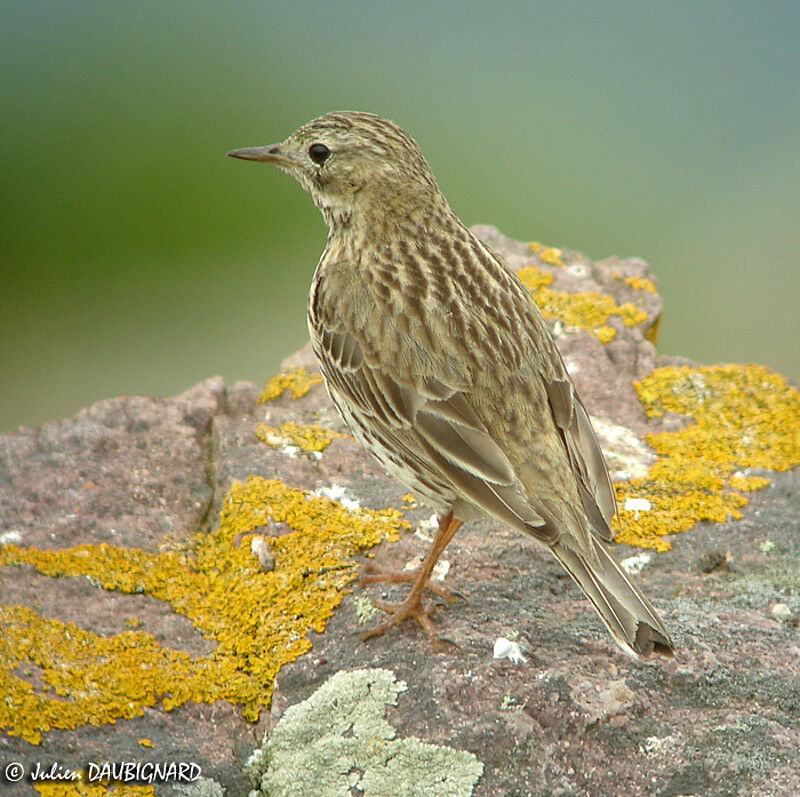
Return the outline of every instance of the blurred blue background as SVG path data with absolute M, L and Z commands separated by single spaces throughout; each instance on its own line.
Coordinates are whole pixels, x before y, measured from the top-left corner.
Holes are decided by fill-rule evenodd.
M 454 209 L 466 223 L 490 222 L 514 237 L 580 250 L 597 259 L 613 254 L 642 256 L 653 266 L 666 307 L 659 349 L 709 363 L 759 361 L 800 380 L 800 3 L 576 3 L 385 3 L 5 2 L 0 6 L 2 213 L 0 217 L 0 430 L 66 416 L 96 399 L 119 394 L 172 395 L 213 374 L 262 382 L 305 338 L 305 294 L 326 236 L 322 219 L 298 186 L 267 166 L 226 159 L 228 148 L 279 141 L 306 120 L 332 109 L 370 110 L 394 119 L 418 139 Z

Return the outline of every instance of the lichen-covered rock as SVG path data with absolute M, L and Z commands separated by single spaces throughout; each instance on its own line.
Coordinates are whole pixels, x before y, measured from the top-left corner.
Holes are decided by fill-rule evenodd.
M 319 797 L 350 797 L 355 789 L 366 797 L 469 797 L 483 769 L 474 754 L 424 742 L 416 737 L 398 739 L 395 728 L 385 718 L 387 707 L 397 705 L 399 696 L 408 686 L 387 670 L 381 668 L 336 672 L 306 700 L 288 708 L 263 744 L 251 759 L 248 768 L 257 795 L 265 797 L 293 797 L 299 794 L 313 794 Z
M 369 599 L 382 591 L 355 584 L 359 565 L 372 557 L 389 567 L 413 566 L 429 545 L 431 509 L 385 475 L 345 430 L 329 401 L 308 347 L 295 355 L 265 388 L 210 379 L 174 399 L 120 398 L 103 401 L 66 420 L 0 437 L 0 720 L 3 761 L 57 763 L 72 772 L 98 761 L 197 762 L 205 781 L 141 783 L 124 794 L 247 794 L 248 772 L 266 793 L 322 794 L 321 783 L 376 794 L 791 794 L 800 792 L 796 752 L 800 738 L 800 394 L 779 376 L 760 366 L 700 366 L 655 354 L 661 303 L 646 265 L 637 259 L 592 262 L 580 254 L 509 240 L 491 227 L 476 230 L 502 253 L 541 305 L 597 429 L 615 480 L 620 511 L 617 553 L 659 609 L 679 645 L 675 660 L 633 663 L 619 653 L 591 609 L 555 562 L 519 535 L 493 522 L 469 523 L 455 537 L 436 576 L 466 599 L 436 614 L 442 636 L 454 643 L 442 654 L 410 623 L 365 644 L 359 634 L 377 620 Z M 313 777 L 308 789 L 290 776 L 295 764 Z M 5 786 L 8 793 L 31 794 L 33 783 L 27 780 Z M 41 794 L 106 792 L 63 792 L 61 784 L 36 784 Z M 515 655 L 493 658 L 498 638 Z M 422 760 L 440 767 L 438 783 Z M 308 723 L 301 746 L 297 717 Z M 326 737 L 322 715 L 328 710 L 332 726 Z M 384 588 L 391 600 L 405 587 Z

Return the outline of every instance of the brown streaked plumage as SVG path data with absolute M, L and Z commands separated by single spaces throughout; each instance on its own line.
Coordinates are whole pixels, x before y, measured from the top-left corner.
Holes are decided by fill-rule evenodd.
M 415 617 L 432 637 L 432 627 L 420 600 L 434 564 L 462 522 L 483 514 L 498 519 L 548 547 L 584 592 L 620 646 L 631 654 L 672 653 L 672 640 L 654 608 L 618 566 L 604 544 L 613 538 L 610 522 L 617 509 L 609 476 L 591 424 L 538 308 L 502 259 L 462 224 L 449 207 L 416 143 L 395 124 L 372 114 L 339 111 L 311 121 L 277 145 L 231 151 L 231 156 L 274 163 L 300 182 L 322 212 L 329 227 L 328 243 L 316 270 L 309 295 L 308 320 L 312 344 L 332 400 L 357 439 L 400 481 L 432 502 L 440 513 L 439 532 L 421 568 L 414 574 L 367 575 L 365 581 L 415 581 L 402 606 L 381 606 L 394 616 L 367 636 L 379 634 L 407 617 Z

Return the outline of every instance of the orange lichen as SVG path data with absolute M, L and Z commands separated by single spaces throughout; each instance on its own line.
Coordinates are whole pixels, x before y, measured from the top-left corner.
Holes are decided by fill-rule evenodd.
M 314 385 L 319 384 L 323 381 L 321 374 L 309 373 L 304 367 L 297 367 L 273 376 L 268 382 L 258 399 L 259 403 L 265 403 L 281 395 L 286 389 L 290 390 L 293 398 L 297 399 L 306 395 Z
M 626 326 L 632 327 L 644 322 L 647 318 L 647 313 L 631 303 L 623 303 L 615 312 L 619 314 Z
M 616 280 L 623 281 L 628 285 L 635 290 L 643 290 L 655 294 L 657 293 L 656 287 L 653 281 L 648 278 L 639 276 L 629 276 L 625 277 L 620 273 L 615 271 L 610 274 L 611 277 Z
M 561 250 L 554 247 L 550 247 L 539 253 L 539 256 L 542 261 L 554 266 L 563 267 L 564 263 L 561 257 Z
M 643 290 L 655 294 L 657 293 L 655 284 L 649 278 L 634 276 L 630 276 L 623 279 L 627 284 L 635 290 Z
M 42 797 L 155 797 L 155 792 L 153 786 L 145 786 L 116 782 L 111 784 L 86 782 L 85 777 L 84 780 L 63 783 L 51 781 L 47 782 L 37 782 L 34 787 Z
M 525 266 L 518 270 L 517 276 L 532 293 L 536 292 L 552 284 L 554 278 L 552 274 L 532 266 Z
M 188 617 L 201 634 L 217 643 L 207 656 L 195 657 L 160 645 L 151 634 L 129 630 L 106 638 L 72 624 L 42 617 L 29 607 L 0 606 L 0 690 L 6 699 L 0 703 L 0 727 L 37 745 L 45 731 L 109 723 L 143 714 L 143 708 L 159 703 L 168 711 L 188 701 L 207 702 L 223 699 L 241 706 L 245 719 L 256 720 L 262 708 L 269 706 L 274 678 L 282 664 L 293 660 L 312 647 L 306 635 L 310 629 L 321 632 L 355 573 L 354 555 L 384 539 L 395 539 L 399 528 L 407 525 L 399 510 L 348 510 L 337 501 L 288 487 L 279 481 L 250 477 L 245 484 L 235 483 L 225 497 L 219 527 L 213 534 L 197 533 L 188 550 L 153 553 L 101 544 L 51 550 L 6 545 L 0 552 L 0 565 L 30 565 L 43 574 L 56 577 L 85 576 L 104 589 L 151 596 L 169 603 L 175 611 Z M 274 570 L 266 573 L 241 539 L 270 519 L 287 524 L 294 531 L 270 541 L 275 558 Z M 22 675 L 33 666 L 43 687 L 38 689 Z
M 320 452 L 327 448 L 334 439 L 348 436 L 319 425 L 303 425 L 292 422 L 287 422 L 276 428 L 263 423 L 256 428 L 256 435 L 260 440 L 274 447 L 280 447 L 288 445 L 298 447 L 307 452 Z
M 597 336 L 602 343 L 608 343 L 615 337 L 616 331 L 607 324 L 610 317 L 616 315 L 628 326 L 635 326 L 647 320 L 647 313 L 629 302 L 618 306 L 612 296 L 599 294 L 595 292 L 571 293 L 554 290 L 549 287 L 553 280 L 553 275 L 532 266 L 525 266 L 517 272 L 518 276 L 529 291 L 546 318 L 555 318 L 568 325 L 587 329 Z
M 660 329 L 661 317 L 660 313 L 656 318 L 652 326 L 645 335 L 645 339 L 654 345 L 657 345 L 659 331 Z
M 729 480 L 729 484 L 733 489 L 744 492 L 749 492 L 764 488 L 771 483 L 770 479 L 757 476 L 746 477 L 733 475 Z
M 537 241 L 532 241 L 526 244 L 527 248 L 534 254 L 538 255 L 540 260 L 554 266 L 562 267 L 565 265 L 561 256 L 562 252 L 559 248 L 553 247 L 546 247 L 541 243 Z
M 609 343 L 616 335 L 616 330 L 612 327 L 606 326 L 602 326 L 593 331 L 601 343 Z
M 749 502 L 741 492 L 765 487 L 769 480 L 759 477 L 742 477 L 735 472 L 743 468 L 759 468 L 783 471 L 800 465 L 800 394 L 780 376 L 759 365 L 727 365 L 700 368 L 672 367 L 657 369 L 635 386 L 649 417 L 659 417 L 668 412 L 690 416 L 693 422 L 678 431 L 647 435 L 647 441 L 659 456 L 646 476 L 616 485 L 618 504 L 623 508 L 627 498 L 645 498 L 651 502 L 652 510 L 638 514 L 621 510 L 619 541 L 657 550 L 669 550 L 670 544 L 663 536 L 691 529 L 699 521 L 719 521 L 742 517 L 740 509 Z

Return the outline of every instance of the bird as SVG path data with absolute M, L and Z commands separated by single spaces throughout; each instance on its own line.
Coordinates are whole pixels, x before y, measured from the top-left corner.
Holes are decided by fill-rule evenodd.
M 310 195 L 328 226 L 327 242 L 312 279 L 307 306 L 308 334 L 330 397 L 354 437 L 402 484 L 431 503 L 438 513 L 438 530 L 421 566 L 414 573 L 372 572 L 361 583 L 411 582 L 411 588 L 402 604 L 375 603 L 390 617 L 363 637 L 378 636 L 407 619 L 414 619 L 435 643 L 437 635 L 422 594 L 429 588 L 450 599 L 451 593 L 430 581 L 433 567 L 463 522 L 485 517 L 508 525 L 548 549 L 582 590 L 618 645 L 634 659 L 654 652 L 671 657 L 675 645 L 656 610 L 609 552 L 616 501 L 607 467 L 588 415 L 538 306 L 504 259 L 463 224 L 448 203 L 417 143 L 395 123 L 370 112 L 329 112 L 305 124 L 278 144 L 234 149 L 230 157 L 273 164 L 296 180 Z

